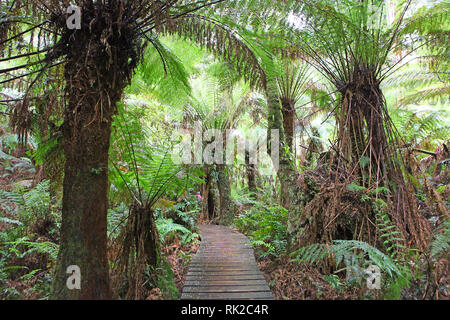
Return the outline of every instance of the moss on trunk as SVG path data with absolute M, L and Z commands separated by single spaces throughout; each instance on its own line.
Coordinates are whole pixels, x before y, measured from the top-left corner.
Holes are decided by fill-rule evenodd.
M 115 22 L 129 19 L 123 15 L 130 14 L 117 4 L 90 2 L 84 2 L 82 10 L 83 14 L 83 24 L 81 30 L 70 30 L 65 27 L 65 21 L 61 21 L 61 36 L 49 55 L 64 56 L 66 62 L 64 71 L 66 104 L 64 123 L 62 127 L 64 140 L 65 164 L 63 188 L 63 199 L 60 249 L 54 277 L 52 299 L 111 299 L 108 270 L 107 249 L 107 224 L 108 154 L 110 140 L 112 117 L 116 110 L 116 106 L 142 54 L 141 40 L 135 34 L 133 21 L 124 25 Z M 66 286 L 66 270 L 69 265 L 78 265 L 81 272 L 81 290 L 69 290 Z

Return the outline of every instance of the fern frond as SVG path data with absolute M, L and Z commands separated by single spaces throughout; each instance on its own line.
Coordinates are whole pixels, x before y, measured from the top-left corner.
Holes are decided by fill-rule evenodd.
M 429 88 L 418 91 L 407 96 L 399 100 L 398 105 L 403 106 L 413 104 L 417 104 L 421 102 L 439 100 L 444 102 L 448 100 L 450 93 L 450 86 L 445 85 L 440 87 L 434 88 Z
M 332 245 L 319 244 L 315 244 L 301 248 L 291 254 L 293 262 L 304 263 L 315 263 L 331 255 L 334 256 L 338 265 L 342 262 L 345 257 L 354 254 L 355 249 L 360 250 L 367 255 L 370 261 L 378 266 L 392 277 L 402 275 L 401 271 L 394 261 L 388 256 L 376 248 L 365 242 L 354 240 L 334 240 Z
M 198 14 L 189 14 L 177 19 L 176 23 L 170 24 L 165 24 L 162 31 L 168 34 L 175 34 L 195 42 L 203 46 L 214 54 L 222 58 L 229 63 L 234 66 L 235 70 L 241 74 L 243 78 L 247 81 L 254 87 L 264 88 L 266 84 L 266 75 L 253 49 L 236 31 L 223 23 L 218 19 Z
M 434 258 L 438 257 L 440 254 L 444 253 L 448 254 L 448 253 L 450 249 L 450 220 L 447 219 L 445 222 L 441 232 L 436 235 L 434 240 L 432 241 L 430 246 L 431 248 L 431 256 Z

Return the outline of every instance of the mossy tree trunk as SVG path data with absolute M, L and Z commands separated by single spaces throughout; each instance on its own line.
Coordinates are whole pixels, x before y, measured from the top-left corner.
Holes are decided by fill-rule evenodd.
M 280 199 L 281 205 L 287 209 L 289 214 L 288 229 L 290 235 L 288 241 L 288 251 L 291 246 L 291 240 L 296 230 L 296 226 L 302 212 L 301 208 L 298 203 L 301 196 L 301 190 L 298 188 L 296 183 L 298 174 L 292 154 L 287 146 L 286 137 L 284 130 L 284 122 L 282 110 L 282 105 L 276 89 L 276 83 L 273 81 L 268 81 L 266 96 L 267 96 L 268 116 L 268 136 L 270 140 L 270 131 L 274 129 L 279 130 L 280 152 L 279 169 L 277 174 L 280 182 L 281 190 Z M 270 153 L 271 146 L 269 145 L 268 149 Z
M 60 248 L 55 272 L 51 299 L 111 299 L 107 254 L 108 160 L 112 118 L 116 111 L 116 106 L 141 56 L 141 42 L 136 36 L 131 23 L 119 25 L 115 21 L 122 21 L 124 12 L 119 5 L 104 5 L 93 2 L 85 2 L 83 9 L 83 24 L 81 30 L 71 30 L 62 28 L 62 35 L 55 47 L 55 54 L 64 55 L 66 60 L 64 75 L 66 86 L 65 90 L 66 100 L 65 120 L 62 128 L 63 132 L 65 160 Z M 66 281 L 69 276 L 66 272 L 69 265 L 78 265 L 81 273 L 81 289 L 68 290 Z
M 65 166 L 63 188 L 63 199 L 60 249 L 54 282 L 53 298 L 62 299 L 111 299 L 106 252 L 108 171 L 108 152 L 110 139 L 112 115 L 112 108 L 104 108 L 102 120 L 95 120 L 97 116 L 94 107 L 97 103 L 95 96 L 86 97 L 84 102 L 80 103 L 78 94 L 72 94 L 69 100 L 63 132 L 64 136 Z M 81 290 L 68 290 L 66 283 L 67 276 L 66 268 L 71 265 L 76 265 L 80 267 L 81 275 Z
M 205 182 L 203 190 L 202 211 L 202 213 L 203 217 L 207 220 L 213 219 L 215 216 L 215 199 L 213 187 L 214 187 L 214 179 L 212 175 L 211 176 L 210 168 L 206 168 L 208 169 L 205 169 L 206 173 Z

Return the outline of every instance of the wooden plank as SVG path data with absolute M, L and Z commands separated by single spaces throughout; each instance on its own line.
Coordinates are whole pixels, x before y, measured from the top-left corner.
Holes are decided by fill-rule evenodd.
M 248 284 L 255 285 L 267 285 L 265 279 L 245 280 L 246 281 L 240 280 L 234 280 L 222 279 L 218 280 L 214 279 L 207 280 L 203 279 L 201 280 L 191 280 L 185 281 L 184 285 L 185 287 L 190 286 L 195 286 L 199 287 L 204 286 L 235 286 L 250 285 Z
M 239 281 L 246 280 L 265 280 L 264 276 L 262 274 L 246 275 L 235 274 L 229 275 L 211 275 L 200 274 L 196 275 L 191 275 L 187 277 L 185 283 L 189 281 L 193 281 L 202 280 L 206 281 L 217 280 L 215 281 L 227 280 L 231 281 L 235 280 Z
M 214 264 L 219 265 L 230 264 L 241 265 L 252 264 L 256 261 L 253 259 L 251 259 L 243 257 L 244 258 L 239 259 L 239 257 L 231 257 L 227 259 L 223 259 L 203 258 L 199 258 L 191 261 L 190 265 L 203 264 Z
M 193 275 L 206 274 L 211 276 L 214 275 L 222 275 L 226 274 L 226 272 L 218 270 L 219 271 L 209 271 L 205 272 L 201 270 L 189 270 L 187 274 L 187 276 Z M 233 272 L 230 274 L 236 275 L 234 274 L 245 275 L 255 275 L 261 274 L 259 270 L 242 270 L 239 272 Z
M 212 268 L 223 269 L 240 269 L 244 270 L 255 269 L 257 268 L 248 264 L 234 263 L 229 262 L 219 263 L 208 262 L 206 263 L 194 263 L 190 265 L 191 270 L 192 269 L 203 269 L 208 270 Z
M 181 299 L 274 299 L 265 280 L 257 265 L 252 248 L 248 239 L 243 235 L 224 226 L 207 225 L 205 226 L 200 226 L 200 231 L 202 242 L 196 255 L 192 259 L 188 271 L 184 285 Z
M 213 299 L 218 300 L 216 299 L 225 300 L 251 300 L 258 299 L 269 300 L 273 299 L 272 293 L 268 292 L 254 292 L 250 293 L 246 292 L 232 292 L 210 293 L 183 293 L 181 299 L 185 299 L 187 300 L 191 299 L 208 300 Z
M 204 286 L 200 287 L 194 286 L 188 286 L 183 289 L 183 292 L 188 293 L 192 293 L 196 292 L 201 293 L 218 293 L 241 292 L 270 292 L 267 286 L 253 285 L 244 285 L 240 286 Z
M 255 259 L 253 256 L 246 254 L 232 255 L 226 255 L 223 254 L 215 256 L 211 255 L 200 256 L 192 258 L 191 261 L 206 261 L 210 260 L 221 261 L 234 261 L 232 260 L 239 261 L 248 260 L 255 261 Z
M 200 267 L 190 268 L 190 271 L 195 272 L 217 273 L 227 273 L 238 274 L 242 274 L 250 272 L 258 273 L 259 271 L 258 267 L 253 266 L 249 266 L 246 268 L 237 268 L 231 267 L 225 268 L 221 268 L 211 267 L 213 268 Z

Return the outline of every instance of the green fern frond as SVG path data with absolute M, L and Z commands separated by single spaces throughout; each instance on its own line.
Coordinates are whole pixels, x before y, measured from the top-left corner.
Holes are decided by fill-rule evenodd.
M 162 31 L 167 34 L 178 35 L 201 45 L 214 54 L 228 62 L 247 81 L 254 87 L 264 88 L 266 84 L 266 75 L 250 43 L 237 34 L 236 30 L 225 24 L 221 21 L 220 17 L 209 17 L 198 14 L 189 14 L 179 18 L 175 24 L 165 24 Z
M 431 88 L 420 90 L 404 97 L 398 101 L 398 106 L 404 106 L 412 104 L 417 104 L 421 102 L 438 100 L 439 101 L 446 101 L 450 94 L 450 86 L 445 85 L 440 87 L 435 88 Z
M 434 258 L 438 257 L 439 255 L 443 253 L 448 254 L 448 253 L 450 249 L 450 220 L 448 219 L 444 222 L 443 228 L 439 228 L 442 230 L 440 233 L 438 232 L 434 239 L 431 243 L 430 248 L 431 246 L 431 256 Z
M 11 202 L 18 205 L 23 206 L 25 205 L 25 200 L 22 194 L 14 192 L 8 192 L 1 189 L 0 190 L 0 205 L 5 205 Z
M 158 232 L 160 236 L 160 242 L 165 243 L 168 235 L 173 234 L 180 234 L 182 239 L 182 243 L 185 244 L 192 242 L 196 238 L 198 237 L 198 234 L 191 231 L 185 227 L 179 224 L 173 222 L 173 220 L 169 218 L 170 219 L 159 218 L 155 222 Z
M 334 256 L 338 265 L 343 261 L 345 257 L 354 254 L 355 249 L 360 250 L 365 253 L 370 261 L 378 266 L 392 277 L 397 276 L 401 276 L 402 274 L 401 270 L 391 258 L 376 248 L 365 242 L 354 240 L 334 240 L 332 245 L 320 244 L 315 244 L 301 248 L 290 254 L 293 258 L 291 261 L 299 263 L 308 263 L 313 264 L 329 256 Z

